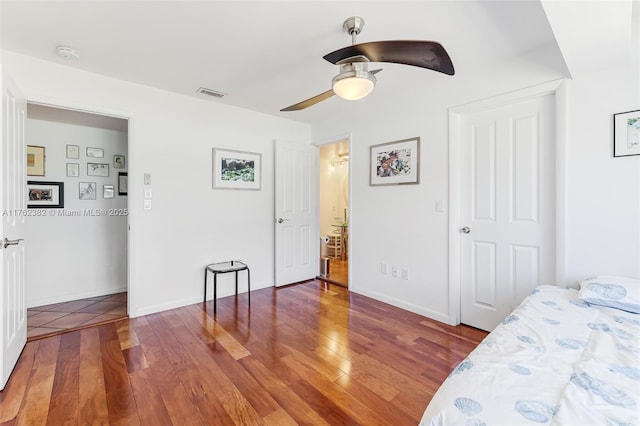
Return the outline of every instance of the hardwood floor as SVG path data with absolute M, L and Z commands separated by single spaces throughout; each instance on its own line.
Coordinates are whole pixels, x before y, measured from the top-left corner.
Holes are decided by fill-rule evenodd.
M 5 390 L 0 393 L 0 425 L 108 424 L 115 425 L 277 425 L 300 424 L 327 425 L 416 425 L 433 394 L 448 374 L 485 336 L 485 332 L 466 326 L 451 327 L 350 292 L 344 288 L 317 281 L 291 286 L 253 291 L 250 310 L 245 295 L 218 300 L 218 313 L 214 321 L 212 301 L 133 319 L 127 319 L 29 342 Z

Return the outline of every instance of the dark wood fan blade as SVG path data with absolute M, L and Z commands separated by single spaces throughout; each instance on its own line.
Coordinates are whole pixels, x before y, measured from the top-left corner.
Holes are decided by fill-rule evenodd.
M 330 90 L 298 103 L 282 109 L 279 111 L 285 112 L 302 110 L 314 105 L 331 97 L 334 96 L 334 92 L 331 88 Z
M 439 43 L 431 41 L 414 41 L 395 40 L 391 41 L 380 41 L 363 43 L 350 46 L 332 52 L 324 56 L 324 59 L 334 64 L 349 62 L 349 58 L 355 58 L 359 56 L 364 56 L 372 62 L 383 62 L 396 63 L 420 67 L 444 73 L 450 75 L 454 75 L 455 71 L 451 60 L 447 52 Z M 354 62 L 362 62 L 361 57 L 360 60 L 354 60 Z

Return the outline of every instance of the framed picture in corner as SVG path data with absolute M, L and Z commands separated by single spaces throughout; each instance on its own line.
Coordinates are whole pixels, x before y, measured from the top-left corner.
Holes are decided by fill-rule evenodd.
M 122 196 L 126 196 L 128 193 L 128 176 L 127 172 L 119 172 L 118 175 L 118 195 Z
M 635 110 L 622 113 L 614 114 L 614 136 L 613 157 L 619 157 L 640 155 L 640 110 Z

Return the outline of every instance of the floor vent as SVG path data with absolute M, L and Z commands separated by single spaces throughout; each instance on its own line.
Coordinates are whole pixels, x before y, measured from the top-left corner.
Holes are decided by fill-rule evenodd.
M 202 87 L 200 87 L 197 91 L 196 93 L 208 96 L 217 98 L 221 98 L 227 95 L 226 93 L 220 92 Z

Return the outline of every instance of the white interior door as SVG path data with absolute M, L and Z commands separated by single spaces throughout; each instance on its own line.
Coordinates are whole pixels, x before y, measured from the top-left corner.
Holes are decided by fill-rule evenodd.
M 3 135 L 0 163 L 2 170 L 2 182 L 0 186 L 0 209 L 2 216 L 0 223 L 0 247 L 2 287 L 0 294 L 0 338 L 2 345 L 0 356 L 0 391 L 4 388 L 26 342 L 25 246 L 23 240 L 25 235 L 26 183 L 26 150 L 24 133 L 26 114 L 26 103 L 11 81 L 2 72 L 2 121 Z
M 461 322 L 489 331 L 496 327 L 538 284 L 554 284 L 555 270 L 555 104 L 554 95 L 545 95 L 515 102 L 501 107 L 463 115 L 461 122 L 461 205 L 460 220 L 461 226 Z
M 318 149 L 314 146 L 276 141 L 275 146 L 275 285 L 280 286 L 315 278 L 318 272 L 319 252 L 319 240 L 317 227 Z

